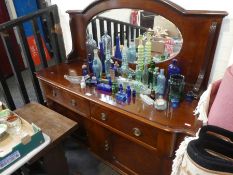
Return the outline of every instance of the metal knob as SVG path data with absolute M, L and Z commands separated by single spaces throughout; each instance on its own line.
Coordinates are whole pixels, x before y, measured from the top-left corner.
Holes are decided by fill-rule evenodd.
M 57 93 L 53 88 L 52 92 L 52 96 L 55 97 L 57 96 Z
M 101 115 L 100 118 L 102 121 L 106 121 L 107 119 L 107 115 L 104 113 L 99 114 Z
M 133 128 L 132 131 L 134 136 L 138 137 L 142 135 L 142 133 L 139 128 Z
M 109 148 L 109 144 L 107 140 L 105 140 L 105 142 L 104 147 L 105 151 L 109 151 L 110 147 Z
M 76 101 L 73 99 L 72 98 L 70 102 L 73 107 L 76 106 Z

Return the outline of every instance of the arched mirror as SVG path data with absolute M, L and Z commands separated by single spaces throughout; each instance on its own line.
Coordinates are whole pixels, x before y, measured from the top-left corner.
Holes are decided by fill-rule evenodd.
M 156 63 L 164 62 L 173 58 L 178 55 L 182 47 L 183 41 L 182 35 L 180 31 L 177 26 L 163 16 L 150 12 L 143 10 L 135 9 L 124 8 L 120 9 L 113 9 L 105 11 L 93 17 L 89 23 L 87 27 L 87 37 L 92 43 L 96 43 L 96 46 L 101 49 L 102 46 L 105 52 L 107 47 L 101 45 L 106 44 L 104 39 L 108 39 L 108 42 L 111 42 L 110 46 L 109 46 L 112 58 L 121 59 L 123 58 L 117 58 L 117 50 L 119 47 L 121 52 L 123 55 L 123 48 L 127 48 L 126 54 L 128 62 L 138 64 L 138 47 L 141 43 L 144 47 L 144 55 L 145 53 L 144 62 L 148 61 L 146 55 L 150 54 L 149 59 L 154 61 Z

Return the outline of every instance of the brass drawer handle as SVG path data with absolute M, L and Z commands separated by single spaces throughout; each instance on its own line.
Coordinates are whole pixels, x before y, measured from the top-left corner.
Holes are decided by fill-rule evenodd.
M 101 113 L 100 116 L 101 114 L 100 118 L 102 121 L 106 121 L 108 117 L 107 116 L 105 113 Z
M 107 151 L 109 151 L 110 147 L 108 141 L 109 140 L 105 140 L 104 146 L 104 150 Z
M 142 135 L 142 133 L 140 129 L 138 128 L 133 128 L 132 131 L 134 136 L 138 137 Z
M 73 99 L 71 99 L 70 103 L 74 108 L 76 105 L 76 101 Z
M 52 96 L 55 97 L 57 96 L 57 93 L 53 88 L 52 92 Z

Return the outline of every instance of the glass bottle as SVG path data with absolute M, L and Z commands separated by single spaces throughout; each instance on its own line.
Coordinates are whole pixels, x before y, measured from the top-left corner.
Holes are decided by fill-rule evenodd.
M 91 55 L 92 54 L 88 54 L 88 68 L 90 73 L 93 73 L 93 68 L 92 70 L 93 63 L 93 59 Z
M 109 36 L 107 31 L 105 31 L 104 34 L 101 39 L 103 43 L 104 53 L 106 56 L 107 52 L 109 52 L 111 56 L 112 54 L 112 40 L 110 36 Z
M 157 67 L 155 67 L 153 74 L 153 87 L 155 90 L 156 92 L 157 90 L 157 78 L 159 74 L 159 68 Z
M 129 46 L 127 55 L 128 57 L 128 62 L 133 63 L 136 61 L 136 50 L 135 43 L 132 41 Z
M 165 88 L 166 78 L 164 74 L 164 69 L 160 69 L 160 73 L 157 78 L 157 93 L 160 95 L 164 95 L 165 91 Z
M 116 43 L 115 54 L 115 58 L 120 59 L 122 59 L 122 54 L 120 48 L 120 39 L 118 35 L 116 38 Z
M 94 56 L 93 67 L 92 65 L 93 69 L 93 72 L 98 79 L 101 78 L 102 72 L 102 64 L 99 58 L 98 54 L 98 50 L 96 48 L 94 51 Z
M 177 64 L 177 59 L 173 59 L 172 62 L 168 67 L 168 78 L 170 78 L 170 76 L 176 74 L 180 74 L 181 72 L 181 71 Z
M 97 44 L 95 40 L 93 39 L 93 35 L 92 34 L 88 34 L 87 37 L 86 45 L 87 49 L 87 57 L 90 53 L 92 60 L 94 57 L 94 49 L 98 48 L 97 47 Z
M 144 60 L 144 47 L 142 41 L 142 36 L 139 37 L 138 53 L 138 58 L 137 63 L 139 67 L 139 69 L 143 70 Z
M 127 78 L 128 76 L 129 69 L 128 66 L 127 55 L 126 51 L 127 53 L 127 47 L 124 47 L 122 51 L 122 55 L 123 55 L 122 59 L 122 63 L 121 70 L 122 77 Z
M 140 70 L 138 65 L 136 65 L 135 76 L 135 80 L 141 82 L 142 80 L 142 71 Z
M 151 62 L 152 54 L 151 56 L 152 45 L 151 40 L 151 36 L 149 32 L 147 32 L 146 36 L 147 34 L 147 40 L 145 44 L 145 63 L 148 64 Z
M 106 77 L 110 77 L 111 62 L 111 59 L 110 52 L 107 52 L 106 55 L 105 64 L 104 62 L 105 66 L 105 71 Z
M 99 43 L 100 51 L 99 49 L 99 54 L 102 65 L 102 72 L 105 73 L 105 56 L 104 49 L 104 45 L 102 41 L 100 41 Z
M 149 75 L 147 65 L 146 63 L 144 66 L 142 77 L 142 83 L 147 86 L 148 86 L 148 81 Z

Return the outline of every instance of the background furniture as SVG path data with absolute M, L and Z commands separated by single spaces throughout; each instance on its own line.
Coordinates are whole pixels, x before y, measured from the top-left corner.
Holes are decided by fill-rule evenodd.
M 51 141 L 49 145 L 44 149 L 35 155 L 30 161 L 31 163 L 37 160 L 42 157 L 43 157 L 44 164 L 46 172 L 49 175 L 61 174 L 68 175 L 69 173 L 68 167 L 65 156 L 64 151 L 61 144 L 62 140 L 70 134 L 77 129 L 77 123 L 41 105 L 37 103 L 29 103 L 22 107 L 17 109 L 15 112 L 24 119 L 31 123 L 35 123 L 39 127 L 40 127 L 42 131 L 50 137 Z

